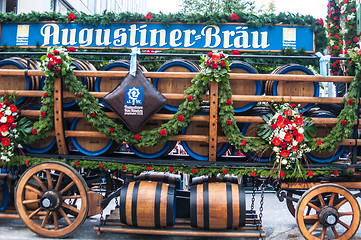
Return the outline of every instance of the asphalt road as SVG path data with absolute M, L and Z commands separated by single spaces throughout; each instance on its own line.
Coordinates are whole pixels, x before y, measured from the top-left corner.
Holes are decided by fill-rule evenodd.
M 288 210 L 285 202 L 279 202 L 279 201 L 275 193 L 265 193 L 263 225 L 267 235 L 266 239 L 280 240 L 285 239 L 290 239 L 295 240 L 300 239 L 304 239 L 299 231 L 295 220 L 291 215 Z M 102 233 L 99 237 L 93 229 L 99 220 L 99 215 L 86 220 L 84 224 L 78 228 L 79 229 L 66 239 L 71 240 L 105 239 L 132 240 L 147 240 L 151 239 L 168 240 L 180 240 L 184 239 L 191 240 L 209 239 L 210 238 L 193 237 L 180 237 L 166 236 L 144 235 L 109 233 Z M 26 227 L 21 220 L 0 219 L 0 239 L 14 239 L 18 240 L 27 239 L 45 239 L 38 236 Z M 354 240 L 361 239 L 361 230 L 360 228 L 352 239 Z M 246 198 L 247 202 L 247 210 L 250 207 L 251 195 L 247 194 Z M 258 212 L 259 206 L 260 195 L 256 194 L 256 209 Z M 243 238 L 211 238 L 212 240 L 229 239 L 235 239 L 240 240 Z M 360 197 L 358 200 L 361 205 Z

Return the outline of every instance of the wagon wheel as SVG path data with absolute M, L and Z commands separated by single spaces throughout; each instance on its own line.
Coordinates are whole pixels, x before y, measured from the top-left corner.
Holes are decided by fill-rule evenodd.
M 336 184 L 320 184 L 308 190 L 304 193 L 299 201 L 296 211 L 296 219 L 298 227 L 305 238 L 310 239 L 337 239 L 341 240 L 345 239 L 349 239 L 354 235 L 358 228 L 360 223 L 360 208 L 358 203 L 354 196 L 345 188 Z M 311 219 L 315 221 L 313 225 L 306 226 L 306 221 Z M 315 205 L 314 202 L 319 202 L 319 206 Z M 307 207 L 311 208 L 310 212 L 307 211 Z
M 30 229 L 41 236 L 50 237 L 63 237 L 68 235 L 75 230 L 83 223 L 87 216 L 88 210 L 88 199 L 86 191 L 86 183 L 78 172 L 66 164 L 59 162 L 45 162 L 36 165 L 28 169 L 21 177 L 16 188 L 16 208 L 21 218 Z

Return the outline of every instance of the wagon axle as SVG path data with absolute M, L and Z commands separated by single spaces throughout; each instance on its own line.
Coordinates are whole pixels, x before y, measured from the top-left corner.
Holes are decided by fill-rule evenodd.
M 323 226 L 328 227 L 332 227 L 336 225 L 340 216 L 336 208 L 332 206 L 326 206 L 321 209 L 320 210 L 318 214 L 318 220 Z
M 59 192 L 55 190 L 51 189 L 47 191 L 41 196 L 40 202 L 40 206 L 45 210 L 53 211 L 59 209 L 63 200 Z

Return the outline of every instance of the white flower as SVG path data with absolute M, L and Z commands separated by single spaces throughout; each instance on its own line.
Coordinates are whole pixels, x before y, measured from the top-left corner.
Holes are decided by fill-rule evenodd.
M 298 144 L 299 143 L 295 140 L 293 140 L 292 144 L 293 146 L 297 146 Z
M 298 133 L 303 134 L 304 132 L 304 127 L 303 129 L 302 127 L 298 129 Z
M 2 123 L 6 123 L 7 121 L 7 117 L 3 116 L 2 118 L 1 116 L 0 122 Z
M 7 117 L 8 116 L 12 114 L 11 110 L 10 109 L 6 109 L 4 113 Z
M 277 153 L 280 152 L 280 148 L 275 146 L 273 149 L 273 151 Z
M 281 140 L 283 140 L 286 134 L 284 131 L 280 131 L 282 132 L 279 134 Z
M 287 159 L 283 159 L 281 162 L 282 165 L 286 165 L 288 163 Z
M 9 133 L 9 131 L 5 131 L 7 132 L 2 132 L 3 137 L 4 136 L 7 136 Z

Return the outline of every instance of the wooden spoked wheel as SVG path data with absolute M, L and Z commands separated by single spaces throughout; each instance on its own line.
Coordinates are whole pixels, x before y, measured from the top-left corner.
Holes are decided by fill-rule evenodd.
M 310 239 L 336 239 L 343 240 L 350 239 L 356 232 L 360 223 L 360 208 L 358 202 L 349 190 L 337 184 L 320 184 L 306 191 L 302 196 L 298 203 L 296 211 L 296 219 L 298 227 L 305 238 Z M 311 225 L 307 225 L 306 221 L 314 219 L 315 223 Z M 312 210 L 308 210 L 309 206 Z M 320 204 L 314 204 L 318 202 Z
M 30 229 L 41 236 L 50 237 L 65 237 L 75 230 L 83 223 L 87 216 L 88 212 L 88 198 L 86 190 L 86 183 L 80 174 L 71 167 L 64 163 L 58 162 L 44 162 L 29 168 L 22 176 L 18 182 L 16 189 L 16 208 L 21 218 Z

